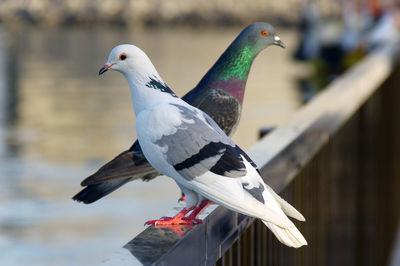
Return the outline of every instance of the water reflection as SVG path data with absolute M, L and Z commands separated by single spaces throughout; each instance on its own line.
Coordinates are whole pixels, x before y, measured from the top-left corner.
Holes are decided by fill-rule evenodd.
M 92 205 L 79 204 L 69 199 L 79 190 L 78 183 L 105 162 L 124 149 L 128 148 L 135 138 L 134 117 L 127 85 L 121 75 L 111 72 L 98 78 L 97 71 L 104 63 L 110 49 L 118 43 L 134 43 L 146 51 L 167 83 L 178 95 L 182 95 L 194 86 L 241 29 L 237 28 L 205 29 L 166 28 L 162 29 L 128 30 L 113 28 L 26 28 L 0 29 L 0 265 L 35 264 L 71 264 L 71 256 L 74 264 L 97 264 L 109 256 L 142 229 L 145 221 L 163 216 L 176 202 L 178 190 L 174 183 L 165 177 L 149 183 L 132 182 L 110 196 Z M 276 125 L 290 116 L 300 103 L 293 76 L 309 71 L 304 64 L 291 62 L 291 52 L 274 47 L 265 51 L 256 59 L 249 78 L 241 124 L 234 138 L 244 149 L 248 148 L 256 142 L 258 130 L 261 126 Z M 279 30 L 281 37 L 290 48 L 295 47 L 296 37 L 291 31 Z

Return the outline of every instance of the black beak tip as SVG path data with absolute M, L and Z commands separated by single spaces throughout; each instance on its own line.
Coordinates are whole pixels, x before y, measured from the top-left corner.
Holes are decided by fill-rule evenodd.
M 98 74 L 99 76 L 106 72 L 107 70 L 108 72 L 108 67 L 107 69 L 104 65 L 99 71 Z

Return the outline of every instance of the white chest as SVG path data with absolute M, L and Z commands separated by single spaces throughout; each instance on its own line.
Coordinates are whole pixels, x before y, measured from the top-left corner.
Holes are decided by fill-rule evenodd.
M 144 110 L 138 114 L 136 121 L 136 126 L 137 136 L 143 152 L 145 156 L 152 166 L 158 171 L 163 174 L 173 177 L 177 174 L 173 166 L 168 163 L 165 154 L 165 149 L 168 147 L 161 147 L 154 143 L 164 135 L 170 135 L 175 133 L 181 122 L 181 117 L 179 112 L 173 106 L 162 104 L 153 108 Z

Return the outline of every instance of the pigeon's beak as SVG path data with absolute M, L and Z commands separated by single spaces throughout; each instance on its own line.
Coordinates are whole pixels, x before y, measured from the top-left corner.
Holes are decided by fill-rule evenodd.
M 101 75 L 110 69 L 115 63 L 106 63 L 99 71 L 98 75 Z
M 274 38 L 274 44 L 279 46 L 283 48 L 286 48 L 286 46 L 281 40 L 279 36 L 275 35 Z

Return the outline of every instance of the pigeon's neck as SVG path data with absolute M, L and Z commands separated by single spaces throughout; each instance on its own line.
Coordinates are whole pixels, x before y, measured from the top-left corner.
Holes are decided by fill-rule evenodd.
M 167 86 L 155 70 L 154 72 L 150 73 L 141 73 L 135 72 L 127 74 L 124 74 L 129 84 L 132 102 L 136 117 L 141 111 L 142 111 L 157 104 L 164 102 L 170 102 L 173 100 L 179 99 L 171 89 Z
M 239 40 L 235 40 L 221 56 L 214 65 L 207 73 L 197 86 L 201 88 L 217 88 L 222 89 L 228 92 L 242 103 L 246 84 L 252 63 L 257 55 L 260 51 L 256 48 L 242 42 Z

